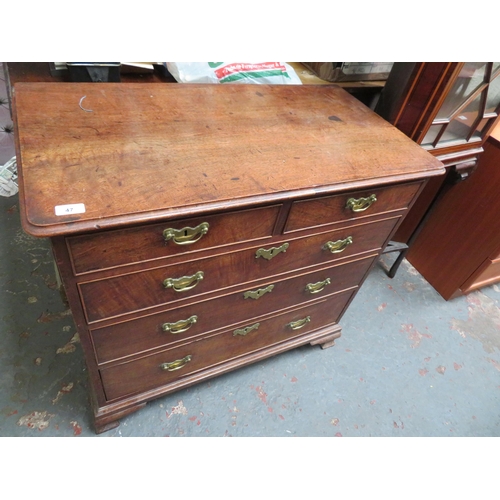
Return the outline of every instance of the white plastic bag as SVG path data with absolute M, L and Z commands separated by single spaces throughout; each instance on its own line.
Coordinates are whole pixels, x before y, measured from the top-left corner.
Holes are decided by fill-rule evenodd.
M 165 64 L 168 70 L 178 83 L 233 83 L 272 84 L 300 84 L 302 83 L 295 71 L 290 65 L 284 62 L 167 62 Z
M 0 164 L 0 196 L 8 197 L 12 196 L 18 193 L 17 174 L 17 165 L 16 158 L 14 155 L 6 164 L 2 166 Z

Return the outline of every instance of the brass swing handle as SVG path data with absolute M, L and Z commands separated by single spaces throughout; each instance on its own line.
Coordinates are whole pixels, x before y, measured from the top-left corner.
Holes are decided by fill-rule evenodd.
M 172 323 L 164 323 L 162 326 L 162 330 L 165 332 L 169 332 L 172 334 L 177 334 L 182 333 L 186 331 L 193 325 L 197 322 L 198 316 L 194 315 L 189 318 L 185 320 L 180 320 L 176 322 Z
M 305 290 L 310 293 L 313 294 L 321 292 L 325 287 L 331 283 L 331 278 L 327 278 L 323 281 L 321 281 L 313 284 L 311 283 L 307 285 L 306 284 Z
M 257 300 L 258 299 L 264 295 L 264 294 L 269 293 L 274 289 L 274 285 L 272 284 L 268 286 L 254 291 L 248 291 L 244 292 L 244 297 L 245 299 L 250 298 Z
M 191 361 L 192 357 L 191 355 L 188 355 L 184 357 L 184 358 L 170 362 L 162 363 L 160 366 L 161 369 L 167 371 L 174 371 L 183 368 L 187 363 Z
M 267 260 L 271 260 L 273 257 L 282 252 L 285 253 L 289 246 L 289 243 L 285 243 L 281 245 L 281 246 L 268 249 L 261 248 L 256 251 L 256 253 L 255 257 L 257 258 L 262 257 Z
M 255 324 L 242 329 L 238 329 L 233 332 L 233 336 L 238 336 L 236 335 L 244 336 L 253 331 L 258 329 L 260 325 L 260 323 L 257 323 Z
M 186 245 L 194 243 L 198 241 L 203 235 L 207 234 L 210 225 L 206 222 L 204 222 L 194 228 L 188 227 L 183 228 L 179 229 L 168 228 L 163 231 L 163 235 L 165 242 L 172 240 L 175 244 L 182 245 Z
M 290 322 L 287 326 L 291 327 L 291 329 L 296 330 L 297 330 L 303 327 L 312 320 L 310 316 L 308 316 L 304 318 L 303 319 L 292 322 Z
M 323 247 L 324 250 L 328 250 L 332 253 L 340 253 L 344 251 L 349 245 L 353 243 L 353 239 L 350 235 L 346 238 L 341 240 L 338 240 L 334 242 L 328 241 Z
M 198 272 L 191 276 L 186 276 L 178 278 L 168 278 L 164 280 L 163 284 L 165 288 L 173 288 L 177 292 L 188 291 L 192 289 L 204 278 L 204 274 L 202 271 L 198 271 Z
M 371 196 L 365 198 L 361 198 L 357 199 L 351 198 L 347 199 L 346 208 L 350 209 L 354 212 L 361 212 L 367 210 L 373 203 L 377 201 L 376 195 L 372 194 Z

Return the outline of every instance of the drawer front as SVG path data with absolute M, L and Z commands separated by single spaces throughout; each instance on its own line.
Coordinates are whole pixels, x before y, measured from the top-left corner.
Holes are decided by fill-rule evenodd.
M 193 297 L 277 275 L 320 264 L 324 264 L 365 252 L 379 250 L 384 244 L 399 218 L 393 218 L 327 232 L 308 237 L 285 241 L 290 244 L 285 251 L 277 253 L 271 260 L 256 257 L 257 247 L 210 258 L 196 260 L 185 263 L 79 284 L 82 299 L 89 323 L 175 302 L 187 298 Z M 182 291 L 176 291 L 177 284 L 165 289 L 164 280 L 171 280 L 167 284 L 184 277 L 187 284 Z M 340 247 L 332 252 L 325 246 L 330 243 Z M 280 241 L 276 247 L 266 246 L 277 249 L 284 242 Z M 349 244 L 338 243 L 347 241 Z
M 68 237 L 67 243 L 76 275 L 89 272 L 186 253 L 190 254 L 198 251 L 271 236 L 280 208 L 275 206 L 229 213 L 162 223 L 121 230 L 112 230 L 97 234 Z
M 369 257 L 284 280 L 266 282 L 253 289 L 232 294 L 106 327 L 94 329 L 91 333 L 97 359 L 99 364 L 138 354 L 150 350 L 181 342 L 254 318 L 282 309 L 292 307 L 349 288 L 356 287 L 374 261 L 374 257 Z
M 497 263 L 500 262 L 500 251 L 496 251 L 491 258 L 491 260 L 493 263 Z
M 324 301 L 259 322 L 245 324 L 220 334 L 189 343 L 142 358 L 101 369 L 100 371 L 107 399 L 112 400 L 157 388 L 191 374 L 296 337 L 336 322 L 353 294 L 351 290 L 331 297 Z M 165 363 L 171 363 L 170 367 L 171 371 L 161 368 Z M 293 329 L 289 324 L 293 322 L 298 329 Z
M 407 208 L 417 193 L 421 185 L 420 183 L 412 183 L 412 184 L 347 193 L 337 195 L 294 202 L 291 209 L 285 228 L 285 233 L 307 228 L 319 227 L 323 225 L 366 217 Z M 372 197 L 377 198 L 374 202 Z
M 500 281 L 500 260 L 493 261 L 488 258 L 480 267 L 477 272 L 473 275 L 472 279 L 468 280 L 464 285 L 462 289 L 462 293 L 468 293 L 479 288 L 496 283 Z

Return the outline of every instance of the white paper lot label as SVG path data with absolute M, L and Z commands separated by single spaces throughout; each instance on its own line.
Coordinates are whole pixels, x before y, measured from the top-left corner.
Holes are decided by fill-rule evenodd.
M 55 206 L 55 215 L 57 216 L 61 216 L 77 214 L 85 213 L 85 205 L 82 203 L 78 203 L 76 204 L 71 204 L 65 205 Z

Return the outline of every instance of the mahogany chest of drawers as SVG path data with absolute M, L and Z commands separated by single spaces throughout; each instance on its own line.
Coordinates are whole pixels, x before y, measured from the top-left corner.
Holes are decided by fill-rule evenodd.
M 444 173 L 441 163 L 338 86 L 186 85 L 25 83 L 14 86 L 14 106 L 22 224 L 27 233 L 51 239 L 56 261 L 81 340 L 89 372 L 96 432 L 118 425 L 119 419 L 157 397 L 304 344 L 330 346 L 340 334 L 339 321 L 369 271 L 429 177 Z

